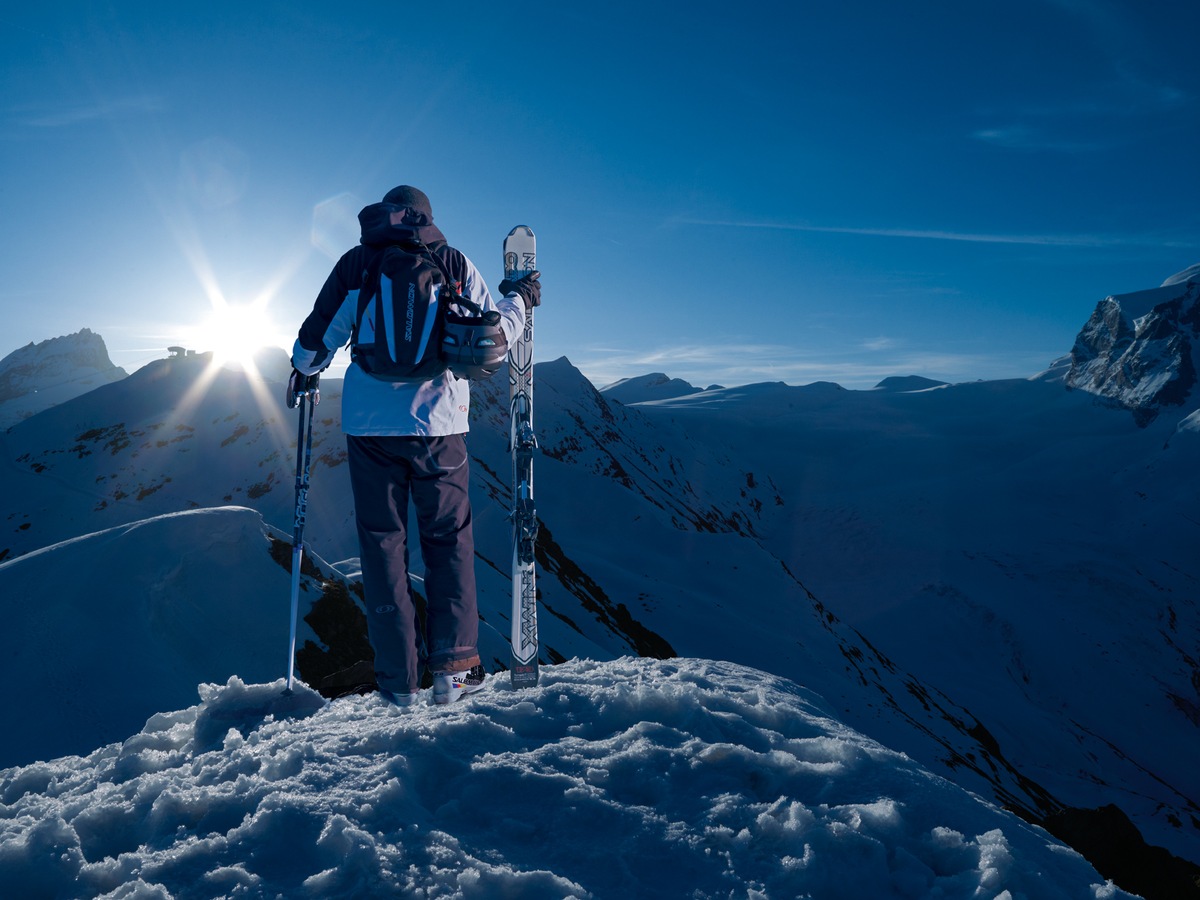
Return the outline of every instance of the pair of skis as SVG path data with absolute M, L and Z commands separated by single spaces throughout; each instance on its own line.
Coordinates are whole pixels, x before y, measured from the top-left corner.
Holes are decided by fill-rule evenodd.
M 533 429 L 533 308 L 527 311 L 523 332 L 510 346 L 508 357 L 509 369 L 510 425 L 509 447 L 512 457 L 513 504 L 511 513 L 513 529 L 512 586 L 511 680 L 514 688 L 531 687 L 538 683 L 538 642 L 534 550 L 538 528 L 533 493 L 533 455 L 538 446 Z M 536 269 L 536 238 L 528 226 L 517 226 L 510 231 L 503 244 L 505 279 L 516 280 Z

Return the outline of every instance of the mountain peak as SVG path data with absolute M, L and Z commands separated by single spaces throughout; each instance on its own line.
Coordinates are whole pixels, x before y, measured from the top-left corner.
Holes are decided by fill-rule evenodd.
M 1159 288 L 1110 296 L 1101 301 L 1076 339 L 1065 383 L 1070 388 L 1088 391 L 1131 410 L 1140 425 L 1149 425 L 1165 408 L 1194 406 L 1200 341 L 1200 266 L 1194 266 L 1170 278 Z
M 43 410 L 91 390 L 96 387 L 125 377 L 127 372 L 111 363 L 102 337 L 84 327 L 78 332 L 27 345 L 9 354 L 0 361 L 0 428 L 6 428 Z
M 622 379 L 600 389 L 606 399 L 616 401 L 626 405 L 655 400 L 665 400 L 702 392 L 702 389 L 678 378 L 672 378 L 661 371 L 649 374 Z

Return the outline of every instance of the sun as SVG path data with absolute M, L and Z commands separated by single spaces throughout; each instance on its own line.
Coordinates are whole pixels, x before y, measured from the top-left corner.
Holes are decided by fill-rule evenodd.
M 254 369 L 253 356 L 265 346 L 285 346 L 286 340 L 279 326 L 270 315 L 265 302 L 239 303 L 220 301 L 214 303 L 209 316 L 193 330 L 189 340 L 199 352 L 212 351 L 214 365 L 248 369 Z

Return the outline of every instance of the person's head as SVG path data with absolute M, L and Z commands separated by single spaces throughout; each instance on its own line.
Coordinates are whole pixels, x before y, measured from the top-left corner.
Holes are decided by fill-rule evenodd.
M 393 204 L 401 209 L 391 213 L 391 224 L 396 225 L 427 225 L 433 223 L 432 209 L 427 195 L 417 188 L 407 185 L 399 185 L 386 193 L 383 198 L 383 202 Z

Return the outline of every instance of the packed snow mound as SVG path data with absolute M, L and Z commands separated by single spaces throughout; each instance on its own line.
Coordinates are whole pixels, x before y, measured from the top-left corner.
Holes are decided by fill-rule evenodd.
M 37 413 L 87 392 L 94 388 L 126 377 L 125 371 L 111 363 L 103 338 L 85 328 L 77 333 L 27 345 L 0 359 L 0 429 L 9 427 Z
M 626 405 L 642 402 L 675 398 L 701 392 L 701 389 L 681 379 L 670 377 L 664 373 L 652 373 L 646 375 L 622 379 L 600 389 L 606 399 L 616 401 Z
M 80 758 L 66 758 L 0 772 L 0 894 L 5 896 L 142 897 L 257 896 L 318 897 L 408 896 L 562 898 L 642 896 L 859 898 L 1022 896 L 1045 898 L 1114 898 L 1131 896 L 1105 883 L 1082 858 L 1047 835 L 837 722 L 817 696 L 789 681 L 725 662 L 625 659 L 604 663 L 577 661 L 544 669 L 540 687 L 516 692 L 499 677 L 483 692 L 453 706 L 395 710 L 374 694 L 326 702 L 300 684 L 290 698 L 281 696 L 284 683 L 201 685 L 199 706 L 153 716 L 139 734 Z

